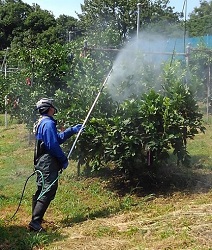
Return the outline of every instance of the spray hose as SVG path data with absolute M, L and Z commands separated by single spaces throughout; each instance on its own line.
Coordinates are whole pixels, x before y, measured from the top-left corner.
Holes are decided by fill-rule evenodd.
M 30 176 L 29 175 L 25 182 L 22 192 L 21 197 L 19 201 L 18 207 L 17 208 L 13 215 L 11 216 L 9 220 L 5 220 L 7 221 L 8 221 L 8 222 L 14 218 L 18 211 L 21 205 L 21 204 L 23 197 L 26 187 L 27 184 L 29 180 L 35 173 L 34 171 Z
M 39 175 L 40 174 L 42 181 L 42 187 L 41 192 L 37 199 L 38 200 L 44 195 L 59 178 L 60 177 L 60 173 L 58 176 L 46 189 L 44 189 L 45 183 L 43 174 L 40 170 L 36 170 L 27 178 L 23 188 L 20 200 L 17 208 L 15 212 L 12 216 L 8 221 L 12 220 L 14 218 L 18 211 L 21 205 L 21 204 L 27 183 L 32 176 L 35 175 L 36 171 Z M 81 128 L 78 133 L 70 150 L 67 157 L 69 159 L 75 147 L 80 135 L 82 132 L 84 127 L 88 120 L 90 115 L 98 100 L 100 95 L 104 88 L 104 87 L 106 84 L 113 69 L 111 69 L 108 74 L 99 91 L 88 113 L 83 123 Z M 62 172 L 63 171 L 59 172 L 62 173 Z
M 9 220 L 6 221 L 10 221 L 14 218 L 18 211 L 21 205 L 23 198 L 27 183 L 28 183 L 29 179 L 37 173 L 40 174 L 42 181 L 42 187 L 41 192 L 37 199 L 38 200 L 48 191 L 55 182 L 59 179 L 59 174 L 58 176 L 45 190 L 44 187 L 44 183 L 45 185 L 43 173 L 39 170 L 35 170 L 30 176 L 28 176 L 25 182 L 22 192 L 19 202 L 19 203 L 16 210 L 12 216 L 11 216 Z

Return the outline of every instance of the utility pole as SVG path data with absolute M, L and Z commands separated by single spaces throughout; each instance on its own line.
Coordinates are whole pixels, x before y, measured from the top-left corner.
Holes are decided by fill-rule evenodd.
M 210 85 L 211 73 L 210 63 L 208 59 L 208 72 L 207 87 L 207 121 L 209 121 L 209 109 L 211 100 L 210 97 L 211 96 L 210 91 L 211 93 L 210 89 Z
M 87 55 L 88 47 L 88 43 L 86 39 L 84 42 L 83 55 L 85 58 Z
M 2 65 L 1 69 L 3 73 L 3 66 L 4 68 L 4 75 L 6 80 L 7 76 L 7 56 L 9 49 L 8 47 L 6 50 L 6 51 Z M 8 98 L 6 94 L 4 98 L 5 100 L 5 128 L 7 128 L 8 123 L 7 114 L 7 110 Z
M 6 94 L 4 100 L 5 98 L 5 127 L 6 129 L 8 124 L 7 115 L 7 107 L 8 101 L 8 97 Z
M 141 3 L 138 3 L 137 6 L 138 10 L 137 19 L 137 40 L 139 38 L 140 24 L 140 13 Z
M 31 75 L 32 73 L 31 79 L 32 77 L 31 82 L 31 87 L 34 83 L 34 69 L 35 59 L 33 56 L 31 62 L 32 66 L 32 70 Z
M 189 43 L 188 46 L 186 48 L 185 58 L 186 62 L 186 71 L 187 69 L 186 76 L 186 86 L 188 86 L 189 74 L 189 61 L 190 57 L 189 59 L 191 51 L 191 46 Z

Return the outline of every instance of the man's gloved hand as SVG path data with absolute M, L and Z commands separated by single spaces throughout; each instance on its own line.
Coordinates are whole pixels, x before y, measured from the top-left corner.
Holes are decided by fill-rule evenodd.
M 75 134 L 79 132 L 82 127 L 82 124 L 78 124 L 74 126 L 73 125 L 72 129 Z
M 68 159 L 62 163 L 62 169 L 66 169 L 67 168 L 69 163 L 68 160 Z

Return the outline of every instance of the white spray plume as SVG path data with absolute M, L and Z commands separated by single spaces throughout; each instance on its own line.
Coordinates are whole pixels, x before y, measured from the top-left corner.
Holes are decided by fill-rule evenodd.
M 142 32 L 139 37 L 139 39 L 135 37 L 120 51 L 114 63 L 113 71 L 108 81 L 107 87 L 108 91 L 114 100 L 118 102 L 121 102 L 132 97 L 136 94 L 137 95 L 147 92 L 152 88 L 157 91 L 161 89 L 160 77 L 162 72 L 161 69 L 162 62 L 166 61 L 171 58 L 172 54 L 174 50 L 174 46 L 170 46 L 169 39 L 160 35 L 156 34 L 150 34 L 146 32 Z M 166 53 L 169 49 L 170 54 L 169 57 Z

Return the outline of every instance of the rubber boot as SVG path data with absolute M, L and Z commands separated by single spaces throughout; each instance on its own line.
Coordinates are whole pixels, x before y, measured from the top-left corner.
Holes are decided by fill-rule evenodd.
M 38 200 L 35 205 L 32 215 L 32 219 L 29 225 L 30 230 L 37 232 L 40 232 L 45 231 L 42 227 L 41 225 L 43 218 L 44 215 L 50 203 L 51 202 L 44 201 L 40 201 Z
M 32 214 L 33 214 L 35 206 L 37 202 L 37 196 L 36 195 L 32 195 Z

